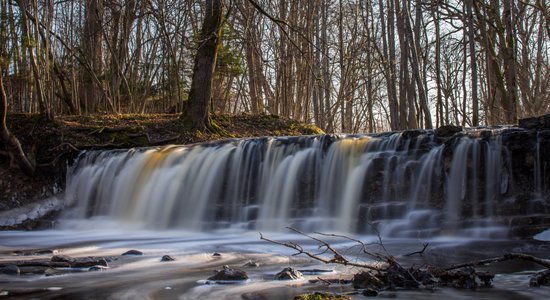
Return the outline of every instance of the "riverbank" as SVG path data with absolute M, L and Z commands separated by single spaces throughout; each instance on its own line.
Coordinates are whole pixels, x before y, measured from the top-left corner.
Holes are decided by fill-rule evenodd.
M 272 115 L 222 115 L 213 117 L 214 122 L 226 133 L 222 135 L 198 132 L 184 127 L 177 114 L 150 114 L 148 115 L 104 115 L 82 116 L 59 116 L 53 121 L 46 121 L 38 115 L 10 115 L 7 122 L 10 129 L 19 139 L 25 151 L 37 165 L 36 175 L 32 178 L 24 175 L 15 167 L 10 166 L 10 159 L 0 147 L 0 191 L 0 213 L 19 208 L 18 214 L 26 215 L 48 207 L 49 203 L 44 204 L 40 201 L 64 191 L 67 162 L 71 162 L 80 151 L 90 149 L 117 149 L 175 144 L 189 144 L 232 137 L 283 136 L 318 134 L 323 132 L 314 125 L 305 124 L 289 119 Z M 48 224 L 52 221 L 42 215 L 41 222 L 18 222 L 20 225 L 8 226 L 0 225 L 1 229 L 30 229 Z

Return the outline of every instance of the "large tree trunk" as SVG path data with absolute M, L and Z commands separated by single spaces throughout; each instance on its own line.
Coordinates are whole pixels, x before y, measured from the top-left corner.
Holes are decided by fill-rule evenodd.
M 6 124 L 7 108 L 7 99 L 4 87 L 3 80 L 3 70 L 0 69 L 0 136 L 0 140 L 4 143 L 9 154 L 12 159 L 17 163 L 20 168 L 26 175 L 31 176 L 34 174 L 35 168 L 34 164 L 28 159 L 23 150 L 17 137 L 10 133 L 8 129 Z
M 206 7 L 202 29 L 194 66 L 191 87 L 189 94 L 189 98 L 185 106 L 182 116 L 185 122 L 190 121 L 192 127 L 199 130 L 212 129 L 209 120 L 209 104 L 211 100 L 213 75 L 216 66 L 218 47 L 220 42 L 223 18 L 223 0 L 207 0 Z
M 472 126 L 479 126 L 479 108 L 477 75 L 477 64 L 475 48 L 474 18 L 473 17 L 473 0 L 465 1 L 468 25 L 468 39 L 470 56 L 471 74 L 471 82 L 472 104 Z
M 104 9 L 103 8 L 103 1 L 95 0 L 87 0 L 85 9 L 86 17 L 82 35 L 82 53 L 84 61 L 88 64 L 91 70 L 82 69 L 82 80 L 80 90 L 80 102 L 81 110 L 86 113 L 96 113 L 98 104 L 101 95 L 100 89 L 96 85 L 94 75 L 97 76 L 102 73 L 102 61 L 103 57 L 102 44 L 102 21 Z

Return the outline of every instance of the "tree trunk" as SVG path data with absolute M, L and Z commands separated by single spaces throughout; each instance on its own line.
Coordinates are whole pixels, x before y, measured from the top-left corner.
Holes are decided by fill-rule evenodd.
M 33 175 L 35 171 L 35 166 L 28 158 L 22 149 L 21 145 L 17 137 L 10 133 L 8 129 L 6 124 L 7 110 L 7 99 L 4 87 L 3 80 L 3 71 L 1 68 L 0 71 L 0 138 L 3 143 L 4 143 L 10 156 L 18 165 L 22 171 L 24 173 L 29 176 Z
M 506 121 L 510 124 L 516 123 L 517 119 L 517 104 L 518 100 L 517 83 L 517 74 L 516 43 L 516 35 L 514 29 L 514 23 L 515 23 L 513 10 L 512 8 L 513 4 L 511 0 L 503 0 L 503 5 L 504 9 L 503 14 L 505 29 L 505 43 L 501 42 L 501 43 L 506 45 L 504 50 L 503 57 L 504 71 L 506 83 L 506 94 L 505 101 L 507 104 L 505 105 Z
M 99 0 L 87 0 L 85 9 L 86 17 L 82 35 L 82 53 L 84 61 L 89 65 L 90 71 L 83 67 L 80 91 L 80 102 L 81 110 L 86 113 L 96 113 L 101 94 L 95 83 L 94 74 L 97 78 L 102 72 L 102 61 L 103 57 L 102 44 L 102 34 L 103 2 Z
M 191 87 L 189 94 L 189 98 L 185 106 L 182 117 L 187 124 L 190 121 L 192 128 L 200 130 L 212 130 L 209 118 L 209 104 L 211 100 L 212 92 L 213 75 L 215 70 L 218 48 L 220 43 L 223 17 L 223 0 L 207 0 L 202 29 L 194 66 Z
M 479 126 L 479 108 L 477 76 L 477 65 L 475 47 L 474 20 L 472 9 L 474 0 L 466 0 L 465 3 L 468 22 L 468 37 L 470 57 L 471 73 L 471 82 L 472 104 L 472 126 Z

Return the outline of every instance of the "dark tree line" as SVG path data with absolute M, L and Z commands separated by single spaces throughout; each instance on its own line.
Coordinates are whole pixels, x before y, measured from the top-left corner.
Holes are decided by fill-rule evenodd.
M 393 130 L 412 128 L 431 128 L 452 123 L 471 126 L 516 122 L 519 117 L 547 113 L 550 105 L 550 16 L 548 0 L 467 0 L 463 1 L 409 0 L 376 1 L 358 0 L 310 0 L 302 1 L 276 0 L 236 1 L 148 0 L 144 1 L 100 0 L 61 1 L 45 0 L 1 0 L 0 5 L 0 56 L 9 112 L 41 113 L 50 118 L 60 114 L 129 113 L 153 113 L 184 112 L 196 117 L 190 123 L 201 130 L 208 126 L 208 113 L 231 113 L 276 114 L 316 124 L 327 131 L 346 132 Z

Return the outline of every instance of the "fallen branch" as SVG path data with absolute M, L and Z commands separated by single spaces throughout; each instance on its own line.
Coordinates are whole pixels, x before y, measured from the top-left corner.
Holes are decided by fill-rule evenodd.
M 405 257 L 411 256 L 417 254 L 422 255 L 425 251 L 429 245 L 429 243 L 424 243 L 423 246 L 422 250 L 413 252 L 403 255 Z
M 288 229 L 306 237 L 319 243 L 318 249 L 324 249 L 323 251 L 317 254 L 307 251 L 300 245 L 296 243 L 292 242 L 281 242 L 269 239 L 263 236 L 260 231 L 260 239 L 268 242 L 287 247 L 293 249 L 298 252 L 292 255 L 298 255 L 303 254 L 313 259 L 317 260 L 326 264 L 338 264 L 347 266 L 351 266 L 363 268 L 371 270 L 377 270 L 377 271 L 386 269 L 388 267 L 386 263 L 382 265 L 375 265 L 364 263 L 360 263 L 352 262 L 347 259 L 342 255 L 328 243 L 322 240 L 305 233 L 301 231 L 291 227 L 287 227 Z M 331 253 L 333 257 L 331 258 L 327 258 L 320 256 L 328 252 Z
M 520 253 L 509 253 L 499 257 L 491 258 L 454 265 L 452 265 L 444 270 L 452 270 L 466 267 L 470 267 L 483 266 L 493 263 L 506 261 L 518 259 L 532 262 L 550 269 L 550 260 L 541 258 L 526 254 Z

